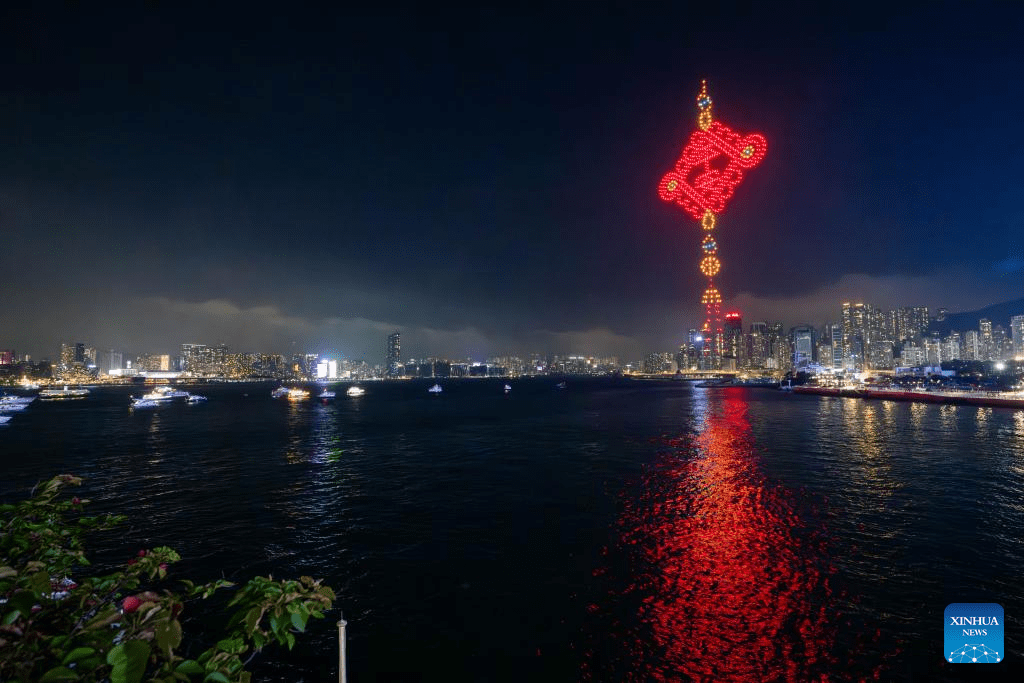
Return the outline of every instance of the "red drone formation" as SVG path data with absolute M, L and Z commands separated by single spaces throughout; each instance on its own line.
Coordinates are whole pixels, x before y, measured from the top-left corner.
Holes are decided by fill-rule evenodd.
M 716 215 L 723 211 L 743 177 L 743 172 L 757 166 L 765 156 L 767 146 L 765 138 L 758 134 L 740 135 L 721 123 L 712 121 L 711 109 L 712 103 L 704 81 L 696 102 L 700 111 L 698 118 L 698 130 L 693 132 L 673 170 L 664 175 L 657 189 L 661 198 L 679 204 L 688 214 L 701 221 L 705 234 L 702 244 L 701 272 L 708 278 L 708 285 L 700 301 L 706 306 L 706 318 L 703 328 L 705 366 L 709 369 L 720 369 L 722 350 L 721 296 L 713 281 L 722 266 L 717 256 L 717 243 L 712 234 L 715 227 Z

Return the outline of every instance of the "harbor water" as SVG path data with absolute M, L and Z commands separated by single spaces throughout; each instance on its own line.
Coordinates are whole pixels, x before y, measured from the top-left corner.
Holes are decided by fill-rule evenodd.
M 213 384 L 194 389 L 210 400 L 130 412 L 127 387 L 95 388 L 86 399 L 33 403 L 0 428 L 0 500 L 22 499 L 36 482 L 62 472 L 83 476 L 91 510 L 124 513 L 131 520 L 122 530 L 93 539 L 98 570 L 129 559 L 141 548 L 169 545 L 183 556 L 170 578 L 243 580 L 255 575 L 322 577 L 339 595 L 330 619 L 314 623 L 292 653 L 269 649 L 253 663 L 260 681 L 336 681 L 336 620 L 348 621 L 350 681 L 636 680 L 785 681 L 1014 679 L 1024 668 L 1024 506 L 1024 410 L 793 395 L 766 389 L 693 387 L 690 383 L 618 380 L 530 379 L 441 381 L 443 393 L 430 394 L 434 380 L 365 384 L 365 396 L 347 397 L 341 384 L 333 402 L 273 400 L 269 384 Z M 998 602 L 1006 611 L 1006 659 L 999 664 L 953 665 L 943 660 L 943 610 L 952 602 Z M 209 615 L 194 615 L 185 630 L 201 635 Z

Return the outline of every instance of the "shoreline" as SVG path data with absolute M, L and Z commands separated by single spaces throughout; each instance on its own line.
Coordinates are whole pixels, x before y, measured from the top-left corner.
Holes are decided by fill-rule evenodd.
M 963 392 L 878 389 L 859 389 L 801 386 L 794 386 L 792 393 L 824 396 L 931 403 L 936 404 L 970 405 L 985 407 L 998 407 L 1024 409 L 1024 393 L 990 392 Z

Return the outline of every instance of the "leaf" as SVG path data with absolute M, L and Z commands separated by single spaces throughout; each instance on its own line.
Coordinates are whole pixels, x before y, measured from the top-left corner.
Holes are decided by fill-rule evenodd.
M 230 683 L 228 678 L 219 672 L 211 672 L 204 678 L 204 682 L 211 681 L 216 681 L 219 683 Z
M 31 610 L 36 601 L 36 597 L 30 591 L 17 591 L 9 600 L 8 605 L 15 610 L 23 615 L 27 616 L 31 614 Z M 9 622 L 5 617 L 5 623 L 12 623 L 13 620 Z
M 205 669 L 193 660 L 184 660 L 176 667 L 175 671 L 185 674 L 202 674 Z
M 172 650 L 180 645 L 182 637 L 182 629 L 180 623 L 176 620 L 169 620 L 157 623 L 155 629 L 155 637 L 157 644 L 165 653 L 170 660 Z
M 0 568 L 0 579 L 11 578 L 9 577 L 17 576 L 18 572 L 10 566 L 4 566 Z
M 50 581 L 49 572 L 44 569 L 33 574 L 29 579 L 29 586 L 36 594 L 49 592 L 50 586 Z
M 147 643 L 139 640 L 130 640 L 114 646 L 107 656 L 107 663 L 113 667 L 110 674 L 111 683 L 139 683 L 144 675 L 151 649 Z
M 262 614 L 261 609 L 254 607 L 248 611 L 245 618 L 246 632 L 250 634 L 255 631 Z
M 48 671 L 39 679 L 39 683 L 49 683 L 57 681 L 68 681 L 79 680 L 80 677 L 73 671 L 63 666 L 59 666 Z
M 306 623 L 308 617 L 298 612 L 293 612 L 291 615 L 291 622 L 294 627 L 299 631 L 304 631 Z
M 65 664 L 79 660 L 95 653 L 95 649 L 87 647 L 77 647 L 72 650 L 63 658 L 62 663 Z

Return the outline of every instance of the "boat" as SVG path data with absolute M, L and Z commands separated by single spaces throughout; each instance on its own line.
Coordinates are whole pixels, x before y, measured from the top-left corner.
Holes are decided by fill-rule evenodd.
M 336 392 L 325 389 L 318 395 L 319 400 L 320 399 L 325 401 L 336 398 Z
M 786 392 L 792 392 L 794 388 L 793 383 L 792 385 L 792 380 L 788 380 L 786 384 L 780 384 L 779 389 Z
M 511 391 L 511 387 L 509 384 L 505 384 L 504 387 L 504 391 L 506 394 L 510 392 Z
M 4 424 L 11 420 L 11 416 L 1 415 L 0 416 L 0 424 Z
M 362 387 L 356 386 L 351 386 L 346 390 L 346 395 L 352 397 L 358 397 L 363 395 L 367 392 Z
M 281 398 L 288 395 L 289 389 L 283 386 L 273 390 L 271 394 L 272 398 Z
M 564 389 L 567 387 L 567 383 L 564 381 L 562 381 L 557 384 L 556 383 L 556 388 L 560 389 Z
M 36 396 L 17 396 L 7 395 L 5 396 L 0 396 L 0 404 L 7 403 L 24 403 L 27 405 L 36 399 Z
M 27 408 L 28 404 L 14 401 L 0 401 L 0 412 L 16 412 L 21 411 Z
M 144 398 L 139 398 L 131 397 L 131 403 L 130 408 L 131 410 L 138 409 L 146 409 L 159 407 L 164 402 L 157 400 Z
M 85 388 L 71 389 L 66 385 L 61 389 L 45 389 L 40 391 L 39 398 L 43 400 L 75 399 L 87 397 L 91 391 Z
M 428 389 L 428 392 L 435 394 L 440 394 L 443 390 L 443 388 L 438 384 L 434 384 L 433 386 Z
M 199 395 L 194 394 L 190 394 L 186 400 L 186 402 L 190 404 L 194 404 L 208 401 L 207 397 Z
M 288 400 L 293 401 L 300 401 L 309 398 L 311 392 L 298 388 L 288 389 L 287 396 Z
M 189 392 L 177 390 L 169 386 L 158 386 L 148 393 L 142 396 L 143 399 L 158 401 L 168 401 L 177 398 L 187 398 L 190 396 Z

